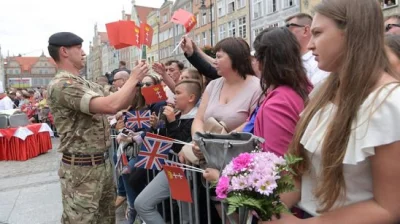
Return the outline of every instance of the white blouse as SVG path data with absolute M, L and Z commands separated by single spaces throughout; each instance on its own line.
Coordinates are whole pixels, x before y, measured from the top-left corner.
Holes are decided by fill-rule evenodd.
M 399 84 L 392 83 L 376 90 L 369 95 L 361 106 L 358 112 L 357 117 L 353 122 L 351 133 L 343 163 L 343 172 L 346 188 L 346 197 L 341 200 L 339 199 L 331 210 L 335 208 L 344 206 L 373 198 L 373 188 L 372 181 L 371 166 L 369 157 L 375 155 L 375 147 L 395 142 L 400 140 L 400 91 Z M 301 200 L 298 205 L 303 210 L 314 216 L 321 215 L 316 212 L 319 207 L 318 201 L 313 194 L 316 188 L 318 179 L 321 174 L 321 151 L 322 143 L 328 127 L 337 108 L 332 102 L 315 114 L 308 125 L 302 138 L 301 143 L 305 148 L 311 163 L 310 168 L 310 172 L 306 172 L 302 177 L 301 196 Z

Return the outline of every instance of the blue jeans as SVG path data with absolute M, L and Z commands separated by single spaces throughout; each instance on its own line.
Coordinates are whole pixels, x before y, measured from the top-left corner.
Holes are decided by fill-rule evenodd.
M 135 200 L 137 196 L 137 194 L 130 185 L 129 182 L 129 180 L 130 174 L 124 174 L 122 175 L 121 176 L 123 181 L 124 189 L 125 189 L 128 201 L 130 207 L 133 208 Z M 132 171 L 132 167 L 133 168 L 135 163 L 135 159 L 131 159 L 128 164 Z

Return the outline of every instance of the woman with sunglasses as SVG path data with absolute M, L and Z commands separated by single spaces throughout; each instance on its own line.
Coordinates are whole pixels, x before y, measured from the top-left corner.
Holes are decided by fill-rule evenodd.
M 127 209 L 126 216 L 128 223 L 133 223 L 136 217 L 136 212 L 133 207 L 136 198 L 139 193 L 144 189 L 147 179 L 147 175 L 145 169 L 136 169 L 134 166 L 136 162 L 131 154 L 128 159 L 129 163 L 127 169 L 123 172 L 122 177 L 123 184 L 127 195 L 129 205 Z M 152 75 L 146 75 L 143 79 L 141 83 L 142 87 L 138 88 L 131 106 L 129 107 L 127 111 L 150 110 L 152 114 L 159 114 L 163 107 L 167 105 L 165 101 L 147 105 L 143 96 L 141 93 L 141 88 L 148 87 L 160 84 L 160 80 L 156 76 Z M 133 136 L 129 136 L 120 137 L 119 141 L 127 143 L 132 143 L 134 147 L 140 147 L 143 138 L 146 132 L 153 132 L 156 130 L 142 128 L 131 130 L 136 133 L 142 133 L 131 137 Z
M 400 35 L 400 15 L 396 14 L 394 15 L 392 15 L 385 18 L 385 32 L 388 33 L 398 35 Z

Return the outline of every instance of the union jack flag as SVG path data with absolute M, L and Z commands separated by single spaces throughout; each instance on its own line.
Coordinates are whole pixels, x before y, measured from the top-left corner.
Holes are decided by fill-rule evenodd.
M 149 129 L 151 128 L 150 119 L 151 115 L 151 111 L 149 110 L 137 110 L 133 111 L 125 112 L 125 127 L 132 130 L 136 130 L 144 128 L 145 129 Z
M 174 140 L 170 138 L 150 133 L 146 133 L 143 143 L 137 157 L 137 161 L 135 167 L 147 169 L 153 169 L 160 170 L 162 169 L 166 159 L 168 159 L 168 154 L 172 146 Z

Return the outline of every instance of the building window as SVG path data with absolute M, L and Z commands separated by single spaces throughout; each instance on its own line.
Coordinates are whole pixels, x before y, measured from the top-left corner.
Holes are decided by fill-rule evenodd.
M 271 24 L 267 27 L 271 28 L 280 26 L 279 25 L 279 23 L 273 23 L 275 24 Z
M 233 13 L 235 10 L 235 1 L 234 0 L 230 0 L 232 1 L 228 3 L 228 12 L 226 13 L 230 14 L 228 13 Z
M 283 0 L 283 8 L 287 8 L 293 6 L 294 4 L 294 0 Z
M 207 45 L 207 33 L 206 32 L 202 32 L 203 43 L 203 47 L 205 45 Z
M 200 14 L 197 14 L 196 17 L 197 22 L 196 25 L 197 28 L 200 27 Z
M 203 26 L 207 24 L 207 13 L 204 12 L 202 15 L 202 24 L 200 25 L 204 25 Z
M 236 0 L 237 6 L 238 9 L 242 8 L 246 6 L 246 0 Z
M 229 22 L 228 23 L 228 37 L 235 37 L 236 33 L 236 26 L 235 21 L 231 21 Z
M 398 4 L 397 1 L 398 0 L 380 0 L 381 6 L 383 8 L 387 8 Z
M 199 46 L 200 44 L 200 35 L 197 35 L 196 38 L 196 42 L 195 40 L 196 44 L 197 45 Z
M 262 0 L 253 0 L 253 18 L 256 19 L 261 17 L 262 15 Z
M 262 32 L 264 28 L 262 26 L 261 28 L 255 29 L 254 32 L 254 37 L 257 37 L 259 33 L 261 33 Z
M 163 15 L 163 22 L 164 24 L 167 23 L 167 14 Z
M 277 0 L 268 0 L 268 13 L 272 13 L 277 11 Z
M 243 38 L 246 38 L 247 37 L 246 32 L 247 34 L 246 23 L 246 17 L 243 17 L 238 19 L 238 24 L 239 36 Z
M 217 3 L 218 13 L 218 17 L 221 17 L 225 15 L 225 8 L 223 6 L 223 1 L 222 3 L 221 1 Z
M 225 38 L 226 37 L 226 33 L 225 24 L 221 25 L 219 27 L 219 40 L 221 40 Z

